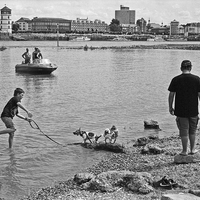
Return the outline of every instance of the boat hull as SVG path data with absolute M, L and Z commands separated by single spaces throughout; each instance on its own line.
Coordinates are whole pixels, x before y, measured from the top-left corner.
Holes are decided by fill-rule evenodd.
M 31 64 L 17 64 L 15 67 L 15 71 L 18 73 L 22 73 L 37 74 L 49 74 L 56 70 L 58 68 L 56 67 L 47 66 L 43 65 Z

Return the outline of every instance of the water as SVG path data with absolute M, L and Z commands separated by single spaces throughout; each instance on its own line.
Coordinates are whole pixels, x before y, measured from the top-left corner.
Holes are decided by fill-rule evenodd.
M 99 134 L 103 133 L 104 129 L 116 125 L 119 130 L 118 142 L 125 143 L 135 138 L 152 134 L 157 134 L 161 137 L 177 134 L 177 129 L 175 123 L 175 118 L 168 113 L 168 93 L 167 89 L 172 77 L 180 73 L 180 64 L 183 59 L 190 59 L 193 64 L 193 73 L 200 75 L 199 60 L 199 52 L 182 50 L 118 50 L 87 50 L 89 51 L 66 49 L 65 46 L 83 46 L 87 43 L 75 42 L 62 42 L 58 49 L 55 42 L 1 42 L 0 46 L 5 45 L 9 48 L 0 52 L 0 83 L 1 87 L 0 100 L 0 110 L 2 110 L 6 102 L 11 98 L 16 87 L 22 87 L 26 92 L 22 102 L 33 114 L 33 118 L 38 124 L 44 133 L 66 146 L 64 147 L 58 146 L 49 140 L 37 130 L 32 129 L 27 122 L 16 117 L 14 119 L 17 130 L 15 134 L 13 150 L 8 149 L 7 135 L 1 135 L 0 146 L 0 197 L 9 200 L 19 199 L 42 187 L 53 186 L 55 182 L 65 180 L 71 177 L 76 173 L 95 162 L 99 161 L 106 152 L 101 151 L 95 152 L 90 149 L 85 149 L 78 145 L 65 145 L 82 142 L 81 138 L 73 135 L 73 131 L 79 128 Z M 26 75 L 16 74 L 14 66 L 22 61 L 21 56 L 27 46 L 32 51 L 36 45 L 40 48 L 44 58 L 48 58 L 59 67 L 50 75 Z M 87 46 L 118 46 L 138 44 L 146 44 L 142 42 L 88 42 Z M 162 131 L 150 131 L 144 130 L 143 121 L 150 119 L 158 121 Z M 4 129 L 4 124 L 0 121 L 0 129 Z M 26 115 L 21 109 L 20 114 Z

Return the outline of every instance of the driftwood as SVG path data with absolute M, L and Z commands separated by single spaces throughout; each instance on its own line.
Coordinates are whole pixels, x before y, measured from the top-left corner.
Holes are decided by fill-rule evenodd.
M 101 150 L 110 151 L 116 153 L 125 153 L 125 147 L 123 145 L 116 143 L 112 144 L 110 143 L 105 143 L 101 142 L 102 143 L 82 143 L 81 145 L 82 147 L 96 150 Z

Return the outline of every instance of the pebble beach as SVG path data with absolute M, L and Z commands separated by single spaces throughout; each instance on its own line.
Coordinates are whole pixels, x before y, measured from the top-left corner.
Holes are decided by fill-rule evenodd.
M 170 191 L 162 188 L 155 188 L 155 190 L 149 194 L 145 195 L 128 191 L 123 188 L 119 188 L 116 192 L 108 193 L 93 192 L 82 190 L 78 187 L 74 183 L 72 178 L 64 182 L 60 182 L 55 185 L 56 186 L 43 188 L 37 192 L 32 194 L 29 196 L 24 198 L 23 200 L 41 200 L 45 199 L 52 200 L 98 200 L 113 199 L 118 200 L 127 199 L 125 200 L 132 199 L 140 200 L 161 199 L 162 194 L 171 193 L 187 193 L 191 190 L 200 190 L 199 170 L 200 172 L 200 162 L 191 163 L 185 164 L 178 164 L 178 165 L 174 163 L 174 156 L 178 154 L 181 150 L 181 142 L 179 137 L 174 137 L 151 140 L 150 143 L 158 145 L 162 150 L 163 148 L 163 153 L 155 155 L 141 154 L 141 149 L 144 147 L 138 146 L 134 146 L 134 141 L 130 142 L 126 145 L 126 153 L 108 153 L 99 163 L 95 163 L 89 168 L 85 169 L 81 172 L 87 172 L 92 173 L 96 175 L 103 172 L 114 170 L 125 170 L 137 172 L 147 172 L 151 174 L 155 182 L 160 180 L 164 176 L 172 179 L 178 183 L 179 187 Z M 200 148 L 199 140 L 200 138 L 198 134 L 197 139 L 197 149 Z

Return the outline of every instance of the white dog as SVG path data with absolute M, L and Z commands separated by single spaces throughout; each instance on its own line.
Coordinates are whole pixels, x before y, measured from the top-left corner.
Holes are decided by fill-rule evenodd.
M 106 128 L 103 135 L 105 139 L 105 143 L 110 143 L 114 144 L 115 143 L 118 136 L 118 130 L 114 125 L 110 128 L 112 129 Z

